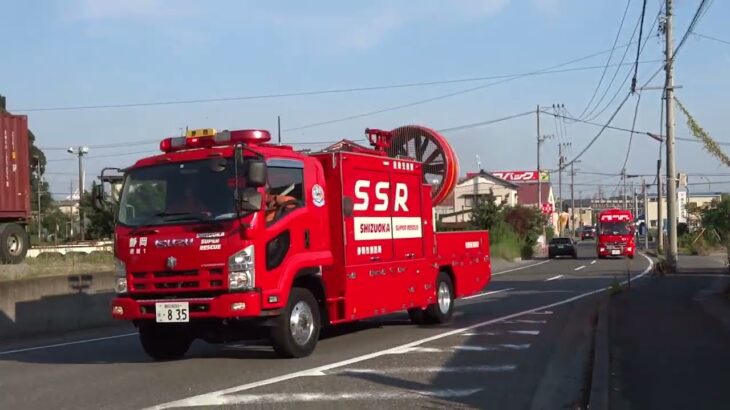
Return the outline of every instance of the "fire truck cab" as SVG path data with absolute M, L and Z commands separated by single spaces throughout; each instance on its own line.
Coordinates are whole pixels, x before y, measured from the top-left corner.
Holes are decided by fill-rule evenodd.
M 626 256 L 633 259 L 636 252 L 635 227 L 632 213 L 628 210 L 616 209 L 608 209 L 600 212 L 598 216 L 598 228 L 596 249 L 598 257 L 601 259 L 613 256 Z
M 192 131 L 186 136 L 162 140 L 162 154 L 142 159 L 124 171 L 124 181 L 117 207 L 115 243 L 117 297 L 112 302 L 112 316 L 117 319 L 132 321 L 139 329 L 142 346 L 150 356 L 161 361 L 183 357 L 194 338 L 217 344 L 267 335 L 277 353 L 287 357 L 304 357 L 314 350 L 322 326 L 333 325 L 406 310 L 416 323 L 443 323 L 451 319 L 455 298 L 473 294 L 484 288 L 491 278 L 488 232 L 435 233 L 430 185 L 424 182 L 422 163 L 408 158 L 392 158 L 377 149 L 360 152 L 339 151 L 304 154 L 286 146 L 269 144 L 269 132 L 261 130 L 221 131 L 206 129 Z M 103 188 L 93 192 L 95 206 L 106 206 Z

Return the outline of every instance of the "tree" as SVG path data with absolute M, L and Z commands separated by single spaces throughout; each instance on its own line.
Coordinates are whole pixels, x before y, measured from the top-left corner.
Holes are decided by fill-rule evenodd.
M 105 239 L 113 237 L 115 219 L 114 212 L 115 207 L 111 206 L 106 209 L 100 210 L 95 209 L 92 205 L 92 196 L 91 192 L 85 192 L 82 197 L 81 205 L 83 214 L 84 214 L 87 221 L 85 233 L 89 239 Z M 94 184 L 96 183 L 92 183 L 92 193 Z
M 720 236 L 728 252 L 730 259 L 730 195 L 724 194 L 719 201 L 715 200 L 712 203 L 711 207 L 702 212 L 704 225 L 708 228 L 715 229 Z
M 491 188 L 489 192 L 483 199 L 477 201 L 473 209 L 471 223 L 476 229 L 490 229 L 495 226 L 498 222 L 502 220 L 502 216 L 501 213 L 504 205 L 496 203 L 496 197 Z
M 504 220 L 514 228 L 521 238 L 524 238 L 525 242 L 531 246 L 535 244 L 538 238 L 542 233 L 542 229 L 543 219 L 538 208 L 527 207 L 518 205 L 518 206 L 506 208 L 504 211 Z

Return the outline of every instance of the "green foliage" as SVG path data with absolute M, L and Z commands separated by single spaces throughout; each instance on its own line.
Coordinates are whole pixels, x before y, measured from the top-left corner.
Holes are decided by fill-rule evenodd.
M 677 226 L 677 235 L 681 236 L 689 233 L 689 228 L 687 223 L 678 223 Z
M 555 231 L 553 226 L 552 225 L 545 227 L 545 231 L 546 241 L 548 242 L 553 238 L 555 237 Z
M 511 260 L 521 256 L 523 246 L 523 242 L 515 230 L 511 226 L 504 222 L 498 222 L 490 231 L 490 251 L 493 257 L 501 258 L 507 260 Z
M 536 243 L 538 238 L 542 233 L 543 219 L 538 209 L 521 206 L 510 207 L 504 210 L 504 218 L 505 222 L 513 227 L 525 244 L 533 247 Z
M 81 207 L 84 216 L 87 221 L 86 228 L 86 237 L 89 239 L 102 239 L 111 238 L 113 235 L 115 219 L 113 209 L 116 207 L 110 207 L 106 210 L 97 210 L 92 205 L 92 197 L 90 192 L 85 192 L 82 198 Z
M 705 150 L 720 161 L 726 166 L 730 167 L 730 157 L 724 153 L 717 142 L 705 131 L 688 111 L 684 105 L 675 97 L 678 106 L 687 118 L 687 124 L 694 136 L 703 142 Z
M 720 240 L 730 255 L 730 195 L 724 194 L 719 201 L 714 200 L 710 208 L 703 210 L 702 215 L 703 222 L 706 228 L 713 230 L 718 234 Z
M 489 192 L 485 197 L 477 202 L 474 208 L 471 223 L 477 229 L 490 229 L 495 226 L 498 222 L 502 220 L 501 211 L 502 213 L 503 208 L 502 204 L 496 204 L 496 197 L 491 188 Z

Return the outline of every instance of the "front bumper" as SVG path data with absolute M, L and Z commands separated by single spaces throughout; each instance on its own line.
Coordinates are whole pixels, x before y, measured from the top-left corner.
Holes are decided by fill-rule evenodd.
M 209 298 L 150 299 L 138 300 L 127 296 L 114 298 L 112 302 L 112 318 L 122 320 L 156 320 L 155 304 L 159 302 L 188 302 L 190 309 L 189 315 L 191 320 L 200 319 L 216 319 L 257 317 L 262 315 L 261 296 L 260 292 L 248 292 L 224 294 Z M 237 304 L 238 309 L 233 309 L 233 304 Z
M 603 248 L 603 251 L 601 247 L 597 248 L 597 253 L 599 257 L 612 257 L 610 256 L 619 257 L 623 256 L 634 257 L 635 255 L 635 248 L 631 246 L 630 250 L 627 248 L 623 249 L 619 249 Z M 613 252 L 618 250 L 618 253 Z

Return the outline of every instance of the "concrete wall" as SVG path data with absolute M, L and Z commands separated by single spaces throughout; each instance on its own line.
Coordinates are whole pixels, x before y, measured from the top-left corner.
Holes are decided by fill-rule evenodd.
M 18 280 L 0 282 L 0 340 L 18 337 L 30 336 L 43 333 L 59 332 L 112 324 L 110 309 L 111 300 L 114 295 L 114 272 L 104 273 L 75 275 Z

